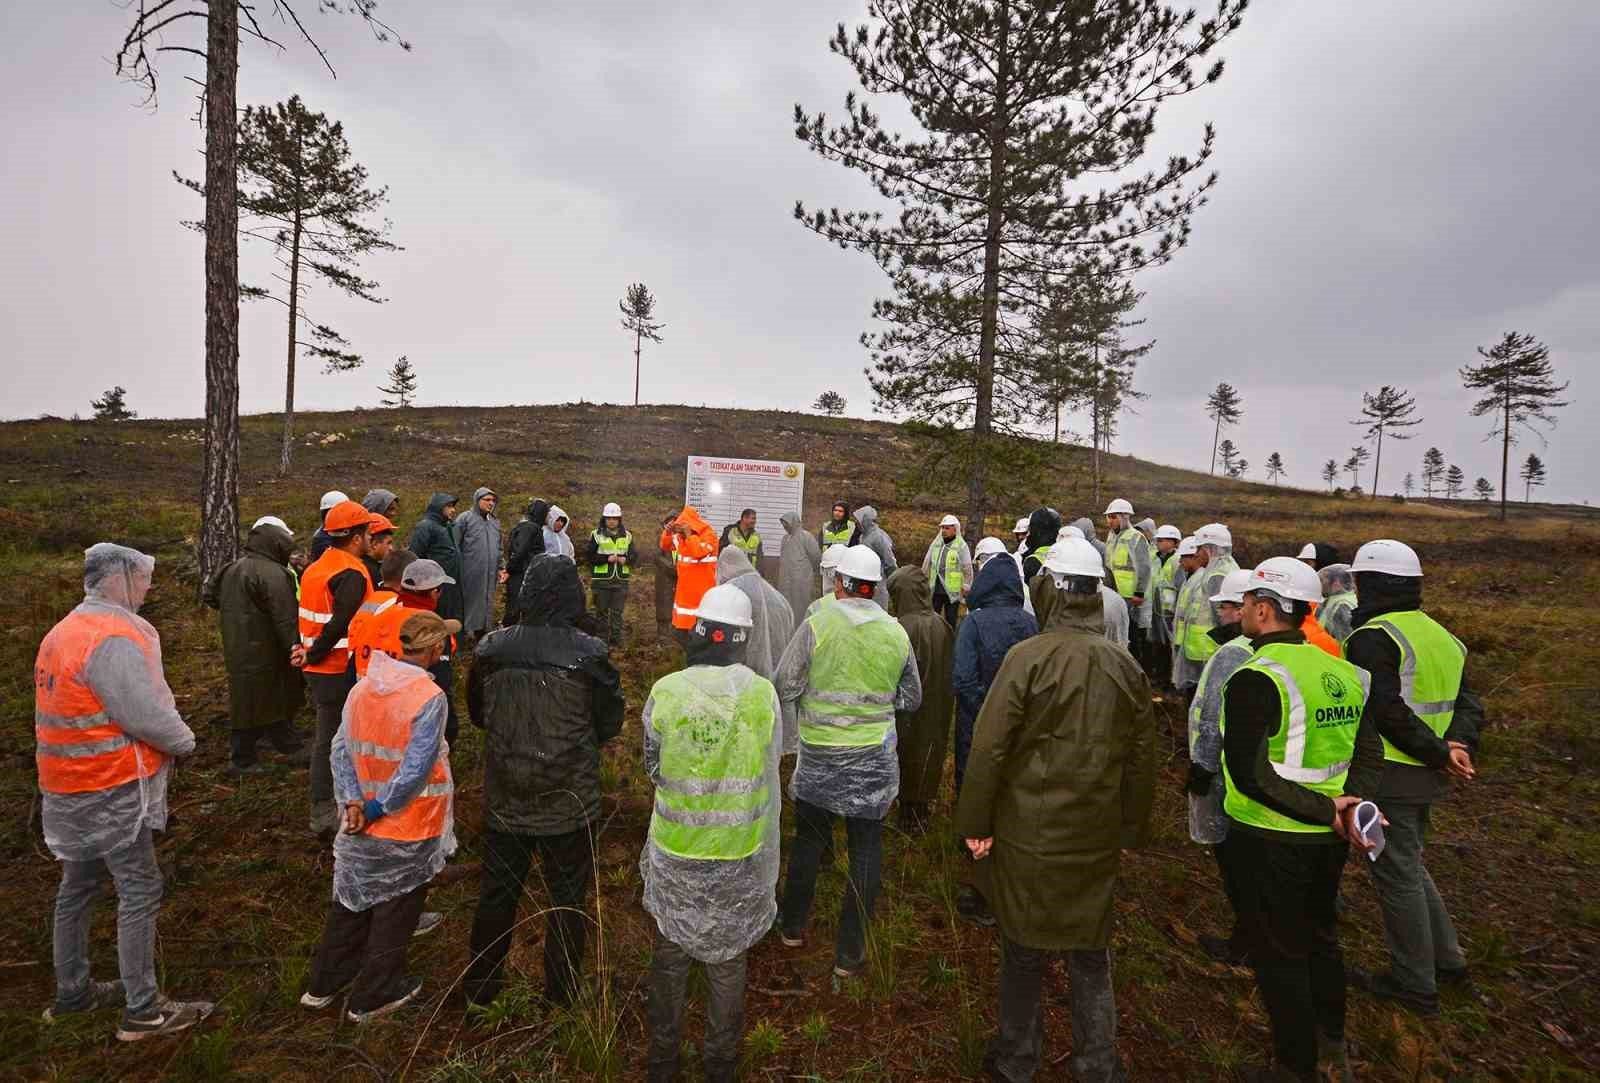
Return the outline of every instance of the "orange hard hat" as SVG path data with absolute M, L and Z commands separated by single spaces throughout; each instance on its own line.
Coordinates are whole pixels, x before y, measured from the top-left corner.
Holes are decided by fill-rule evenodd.
M 393 533 L 396 529 L 395 525 L 386 515 L 372 513 L 368 530 L 369 537 L 385 533 Z
M 376 517 L 358 502 L 347 500 L 330 509 L 324 521 L 324 528 L 328 533 L 346 532 L 366 528 Z

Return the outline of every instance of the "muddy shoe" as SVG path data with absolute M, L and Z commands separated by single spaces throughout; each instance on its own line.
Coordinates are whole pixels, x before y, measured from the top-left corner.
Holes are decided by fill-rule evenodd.
M 1361 989 L 1378 999 L 1397 1004 L 1424 1018 L 1436 1017 L 1439 1013 L 1438 997 L 1413 991 L 1400 985 L 1390 972 L 1374 973 L 1350 967 L 1347 971 L 1347 984 Z
M 115 1035 L 119 1041 L 130 1042 L 139 1041 L 149 1037 L 173 1034 L 187 1029 L 207 1018 L 214 1011 L 215 1004 L 205 1001 L 181 1002 L 162 997 L 158 1001 L 154 1011 L 141 1017 L 136 1017 L 126 1011 Z
M 1197 942 L 1204 952 L 1213 960 L 1231 966 L 1244 966 L 1248 961 L 1247 953 L 1241 948 L 1236 947 L 1230 939 L 1209 934 L 1204 934 L 1197 937 Z
M 349 1010 L 346 1018 L 353 1024 L 363 1024 L 398 1010 L 418 997 L 421 993 L 423 985 L 421 979 L 407 979 L 409 991 L 387 1003 L 364 1011 Z
M 992 927 L 996 925 L 996 921 L 986 901 L 978 891 L 970 885 L 964 885 L 956 898 L 956 910 L 960 916 L 983 927 Z
M 123 1005 L 125 1001 L 125 989 L 123 981 L 117 980 L 90 983 L 88 996 L 85 1002 L 76 1006 L 63 1006 L 58 1002 L 42 1012 L 42 1021 L 48 1024 L 65 1015 L 94 1011 L 106 1007 Z
M 437 912 L 425 912 L 420 915 L 418 923 L 412 934 L 413 938 L 423 937 L 436 930 L 444 921 L 444 914 Z

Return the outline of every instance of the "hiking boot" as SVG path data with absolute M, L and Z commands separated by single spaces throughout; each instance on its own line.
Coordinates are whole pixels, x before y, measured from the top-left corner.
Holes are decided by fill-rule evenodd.
M 956 910 L 959 915 L 983 927 L 995 927 L 996 920 L 982 895 L 972 885 L 963 885 L 956 899 Z
M 1245 966 L 1248 961 L 1248 956 L 1244 949 L 1237 947 L 1231 939 L 1208 934 L 1203 934 L 1197 937 L 1197 942 L 1204 952 L 1213 960 L 1230 966 Z
M 443 913 L 425 911 L 420 915 L 418 923 L 412 934 L 412 938 L 423 937 L 436 930 L 444 921 Z
M 806 943 L 805 937 L 803 932 L 792 934 L 780 929 L 780 939 L 784 947 L 794 949 L 804 948 Z
M 215 1006 L 212 1002 L 201 1001 L 183 1002 L 160 997 L 152 1013 L 137 1018 L 125 1010 L 122 1020 L 116 1033 L 118 1041 L 130 1042 L 139 1041 L 152 1036 L 162 1036 L 183 1031 L 204 1020 L 211 1014 Z
M 348 1010 L 346 1014 L 347 1019 L 354 1024 L 363 1024 L 398 1010 L 418 997 L 421 993 L 423 986 L 421 979 L 409 979 L 405 981 L 410 990 L 401 996 L 385 1004 L 363 1011 Z
M 46 1008 L 42 1014 L 42 1021 L 48 1024 L 65 1015 L 94 1011 L 106 1007 L 120 1005 L 125 1002 L 125 988 L 121 979 L 90 983 L 87 1003 L 80 1006 L 64 1006 L 57 1002 Z
M 1445 986 L 1471 985 L 1472 981 L 1469 967 L 1464 966 L 1457 968 L 1436 968 L 1436 985 Z
M 1434 1018 L 1440 1013 L 1437 994 L 1424 994 L 1402 987 L 1391 972 L 1374 973 L 1351 967 L 1347 972 L 1347 983 L 1361 989 L 1375 997 L 1401 1006 L 1424 1018 Z
M 1351 1070 L 1346 1042 L 1343 1037 L 1336 1039 L 1328 1037 L 1320 1028 L 1316 1031 L 1317 1053 L 1321 1077 L 1332 1083 L 1353 1083 L 1354 1077 Z

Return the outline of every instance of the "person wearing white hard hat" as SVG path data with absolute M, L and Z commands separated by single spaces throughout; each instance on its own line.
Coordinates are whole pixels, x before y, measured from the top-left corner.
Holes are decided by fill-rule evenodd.
M 687 668 L 656 680 L 642 711 L 643 763 L 655 787 L 654 809 L 640 861 L 644 908 L 657 925 L 648 986 L 648 1079 L 676 1079 L 690 969 L 698 961 L 705 970 L 707 1023 L 702 1063 L 707 1080 L 734 1080 L 743 1029 L 747 951 L 771 930 L 776 914 L 775 890 L 780 864 L 780 706 L 774 686 L 743 663 L 747 633 L 754 623 L 749 598 L 732 584 L 711 587 L 700 599 L 686 648 Z M 710 800 L 718 815 L 705 815 Z
M 304 702 L 304 681 L 292 661 L 300 652 L 296 582 L 288 566 L 293 535 L 277 516 L 264 516 L 252 527 L 241 557 L 224 568 L 207 586 L 202 601 L 218 611 L 229 697 L 230 776 L 267 770 L 257 759 L 257 743 L 265 738 L 296 767 L 309 763 L 309 750 L 292 723 Z
M 1305 544 L 1296 557 L 1315 571 L 1319 571 L 1324 567 L 1339 562 L 1339 552 L 1331 543 L 1321 542 Z
M 1148 538 L 1133 522 L 1133 508 L 1127 500 L 1117 499 L 1108 504 L 1105 514 L 1107 528 L 1105 563 L 1114 583 L 1116 593 L 1124 600 L 1129 613 L 1128 644 L 1130 651 L 1145 667 L 1148 675 L 1153 673 L 1148 644 L 1153 608 L 1153 565 Z
M 332 541 L 332 535 L 328 534 L 321 524 L 326 518 L 329 511 L 336 506 L 349 500 L 344 492 L 336 490 L 330 490 L 322 495 L 319 502 L 319 526 L 312 538 L 309 555 L 309 562 L 315 562 Z
M 624 617 L 629 589 L 637 556 L 634 539 L 623 523 L 621 506 L 614 502 L 608 502 L 602 507 L 600 524 L 589 536 L 584 559 L 591 572 L 590 586 L 593 608 L 597 619 L 606 630 L 606 641 L 610 647 L 621 647 L 624 637 Z
M 1031 1080 L 1039 1067 L 1043 1042 L 1042 985 L 1052 955 L 1065 953 L 1071 997 L 1072 1047 L 1066 1070 L 1077 1079 L 1113 1080 L 1123 1075 L 1115 1044 L 1116 1020 L 1109 948 L 1121 851 L 1148 844 L 1156 771 L 1156 721 L 1148 682 L 1137 661 L 1103 636 L 1103 559 L 1087 540 L 1060 539 L 1051 548 L 1044 575 L 1034 582 L 1041 633 L 1009 648 L 982 705 L 954 822 L 974 859 L 977 885 L 1002 931 L 998 1030 L 984 1061 L 991 1077 L 1008 1080 Z
M 953 631 L 956 626 L 961 606 L 971 588 L 974 572 L 971 550 L 960 532 L 960 521 L 955 515 L 947 514 L 942 518 L 938 535 L 930 544 L 922 563 L 922 571 L 930 581 L 932 610 L 947 622 Z
M 1232 555 L 1232 537 L 1228 527 L 1219 523 L 1211 523 L 1200 528 L 1195 535 L 1194 567 L 1178 595 L 1174 623 L 1173 664 L 1172 685 L 1186 696 L 1186 710 L 1204 664 L 1216 652 L 1216 642 L 1207 634 L 1218 622 L 1217 606 L 1209 600 L 1219 592 L 1226 575 L 1239 567 Z
M 1244 586 L 1241 626 L 1254 651 L 1224 685 L 1221 715 L 1224 808 L 1230 821 L 1225 861 L 1242 894 L 1238 916 L 1271 1028 L 1275 1078 L 1315 1080 L 1321 1063 L 1337 1078 L 1350 1078 L 1345 1042 L 1345 971 L 1338 938 L 1337 899 L 1349 846 L 1365 852 L 1374 846 L 1354 826 L 1356 805 L 1375 795 L 1382 770 L 1382 746 L 1369 709 L 1367 674 L 1307 643 L 1301 628 L 1311 605 L 1323 597 L 1316 573 L 1294 557 L 1274 557 L 1257 564 Z
M 1183 536 L 1178 527 L 1165 523 L 1154 531 L 1152 558 L 1152 606 L 1150 634 L 1153 667 L 1152 682 L 1159 688 L 1166 688 L 1171 682 L 1171 647 L 1173 640 L 1173 623 L 1178 591 L 1181 585 L 1180 562 L 1176 557 L 1176 551 Z
M 974 580 L 989 560 L 998 555 L 1010 555 L 1002 539 L 992 536 L 986 536 L 979 540 L 973 551 Z
M 796 819 L 796 831 L 782 897 L 781 932 L 785 947 L 803 947 L 822 854 L 830 842 L 836 817 L 845 820 L 850 866 L 834 952 L 834 976 L 857 977 L 866 965 L 867 930 L 881 882 L 882 822 L 900 790 L 895 712 L 915 710 L 923 700 L 919 673 L 906 630 L 873 600 L 883 577 L 882 557 L 866 545 L 849 546 L 835 572 L 835 603 L 820 608 L 797 629 L 781 659 L 774 682 L 786 711 L 795 710 L 798 723 L 798 756 L 790 785 Z
M 1219 623 L 1208 633 L 1219 648 L 1204 665 L 1188 715 L 1188 742 L 1190 761 L 1187 783 L 1190 840 L 1213 848 L 1227 899 L 1235 916 L 1229 937 L 1201 934 L 1197 941 L 1211 958 L 1234 966 L 1247 963 L 1242 920 L 1242 894 L 1227 862 L 1228 821 L 1223 808 L 1224 786 L 1214 777 L 1220 772 L 1222 691 L 1229 677 L 1252 655 L 1252 642 L 1241 630 L 1243 595 L 1251 569 L 1239 569 L 1228 574 L 1213 601 L 1218 605 Z
M 802 619 L 808 619 L 820 608 L 837 600 L 834 588 L 835 573 L 849 547 L 843 544 L 832 544 L 823 552 L 820 563 L 821 575 L 827 590 L 820 597 L 810 603 L 805 610 Z
M 1017 520 L 1012 531 L 1014 545 L 1011 551 L 1020 558 L 1025 545 L 1029 531 L 1029 517 L 1025 516 Z M 1019 572 L 1020 570 L 1020 559 L 1019 560 Z
M 1385 849 L 1371 868 L 1382 911 L 1390 958 L 1388 971 L 1376 974 L 1353 972 L 1352 983 L 1428 1017 L 1438 1012 L 1438 985 L 1463 982 L 1468 973 L 1454 925 L 1423 860 L 1432 802 L 1446 793 L 1452 780 L 1464 782 L 1475 778 L 1473 759 L 1483 718 L 1482 706 L 1465 681 L 1466 650 L 1459 640 L 1422 608 L 1423 570 L 1414 550 L 1398 541 L 1379 540 L 1362 545 L 1351 564 L 1358 601 L 1344 645 L 1347 659 L 1370 675 L 1372 714 L 1383 743 L 1384 771 L 1375 800 L 1388 819 Z

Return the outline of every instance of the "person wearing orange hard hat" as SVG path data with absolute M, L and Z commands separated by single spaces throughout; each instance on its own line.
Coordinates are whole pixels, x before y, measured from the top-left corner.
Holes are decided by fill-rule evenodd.
M 368 550 L 362 559 L 371 580 L 375 587 L 382 581 L 382 561 L 393 551 L 396 527 L 392 520 L 385 514 L 374 512 L 367 530 Z

